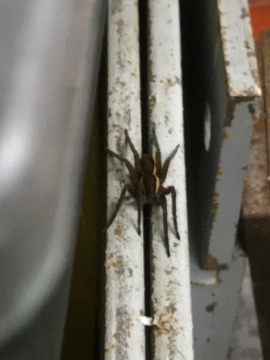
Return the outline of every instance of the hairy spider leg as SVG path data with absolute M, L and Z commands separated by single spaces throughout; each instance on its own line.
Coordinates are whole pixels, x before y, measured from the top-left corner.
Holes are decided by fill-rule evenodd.
M 131 149 L 132 152 L 134 156 L 135 164 L 135 168 L 137 172 L 138 176 L 142 175 L 142 172 L 140 164 L 140 158 L 139 154 L 135 148 L 128 134 L 128 132 L 125 128 L 125 132 L 126 140 Z
M 110 154 L 119 160 L 123 162 L 124 162 L 128 169 L 133 184 L 136 184 L 138 181 L 138 177 L 136 171 L 132 165 L 128 160 L 114 152 L 109 149 L 107 149 L 108 153 Z M 134 198 L 136 199 L 138 211 L 138 217 L 137 221 L 138 227 L 138 233 L 140 236 L 141 232 L 141 219 L 142 201 L 141 196 L 139 190 L 139 196 L 137 196 L 136 191 L 134 191 L 133 187 L 129 185 L 126 185 L 127 189 Z M 113 213 L 109 222 L 105 230 L 111 225 L 115 218 L 120 208 L 122 202 L 125 195 L 124 194 L 122 199 L 122 193 L 121 193 L 119 201 L 115 209 L 114 213 Z M 117 208 L 118 204 L 120 206 Z M 133 144 L 131 143 L 133 147 L 134 148 Z
M 129 172 L 132 182 L 134 182 L 134 184 L 137 180 L 137 176 L 136 171 L 133 166 L 130 162 L 130 161 L 121 156 L 107 148 L 108 153 L 116 158 L 125 164 Z
M 138 195 L 136 192 L 131 186 L 128 190 L 132 196 L 136 199 L 137 207 L 137 227 L 138 235 L 141 235 L 141 215 L 143 203 L 142 200 L 142 192 L 140 188 L 141 187 L 138 187 L 139 191 Z
M 141 220 L 142 204 L 141 198 L 140 196 L 138 200 L 137 198 L 137 207 L 138 211 L 137 209 L 138 214 L 137 217 L 138 215 L 137 221 L 138 231 L 138 235 L 141 235 Z
M 177 145 L 175 148 L 165 161 L 162 167 L 160 181 L 161 179 L 161 183 L 163 183 L 165 181 L 167 174 L 169 166 L 171 161 L 175 155 L 180 145 Z
M 167 201 L 165 195 L 161 195 L 163 196 L 160 196 L 160 204 L 162 208 L 163 212 L 163 221 L 164 235 L 164 239 L 167 256 L 170 257 L 169 239 L 168 236 L 168 229 L 167 212 Z
M 127 191 L 128 190 L 130 189 L 130 185 L 125 184 L 121 191 L 121 193 L 119 199 L 111 216 L 104 230 L 105 232 L 108 229 L 115 219 L 116 216 L 121 207 L 123 201 Z
M 180 240 L 180 236 L 178 230 L 177 220 L 176 203 L 176 191 L 174 186 L 170 186 L 166 188 L 164 188 L 162 187 L 161 191 L 166 195 L 171 194 L 172 198 L 172 207 L 173 221 L 176 234 L 177 239 Z
M 161 175 L 161 154 L 159 145 L 156 134 L 154 127 L 152 131 L 152 138 L 154 147 L 155 146 L 156 149 L 155 158 L 156 174 L 160 179 Z

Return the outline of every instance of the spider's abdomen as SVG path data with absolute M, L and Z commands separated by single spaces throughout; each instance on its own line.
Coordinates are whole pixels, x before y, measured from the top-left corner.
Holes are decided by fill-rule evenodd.
M 143 175 L 141 179 L 142 183 L 142 187 L 143 193 L 147 196 L 151 195 L 155 195 L 158 191 L 160 186 L 160 182 L 159 178 L 155 175 Z

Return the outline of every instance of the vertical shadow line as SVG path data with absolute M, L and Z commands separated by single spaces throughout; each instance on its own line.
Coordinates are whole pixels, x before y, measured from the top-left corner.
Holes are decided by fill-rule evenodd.
M 139 33 L 140 55 L 140 78 L 141 100 L 141 117 L 142 139 L 142 153 L 150 153 L 149 130 L 148 101 L 148 90 L 149 92 L 148 83 L 148 0 L 139 0 Z M 145 293 L 145 316 L 152 317 L 151 294 L 152 290 L 151 273 L 151 221 L 150 223 L 151 215 L 151 205 L 146 204 L 143 209 L 143 220 L 144 252 L 144 271 Z M 152 326 L 145 326 L 145 360 L 152 360 Z

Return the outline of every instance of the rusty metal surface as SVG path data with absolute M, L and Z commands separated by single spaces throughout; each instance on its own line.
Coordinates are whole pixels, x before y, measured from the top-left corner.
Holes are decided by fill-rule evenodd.
M 106 266 L 106 306 L 105 360 L 116 359 L 145 359 L 144 341 L 144 327 L 140 319 L 144 312 L 144 287 L 143 238 L 138 235 L 136 226 L 137 212 L 131 201 L 125 200 L 114 222 L 107 231 Z M 124 129 L 127 129 L 132 140 L 139 153 L 141 148 L 140 137 L 141 132 L 140 115 L 139 53 L 138 34 L 138 3 L 127 0 L 110 0 L 108 18 L 108 147 L 133 162 L 132 153 L 125 142 Z M 122 163 L 108 155 L 108 217 L 113 210 L 120 195 L 124 182 L 128 181 L 128 171 Z
M 269 185 L 267 179 L 268 175 L 267 162 L 265 117 L 263 113 L 253 117 L 253 127 L 254 131 L 252 136 L 251 145 L 251 151 L 247 174 L 244 185 L 242 206 L 244 215 L 247 218 L 253 218 L 270 217 L 269 189 Z
M 217 5 L 219 10 L 222 41 L 223 51 L 225 60 L 229 94 L 232 97 L 249 97 L 260 96 L 261 92 L 255 54 L 254 45 L 250 23 L 249 9 L 247 0 L 217 0 Z
M 266 119 L 265 117 L 266 129 L 266 137 L 267 159 L 267 168 L 268 174 L 267 179 L 269 183 L 269 189 L 270 187 L 270 30 L 265 30 L 267 31 L 264 31 L 262 36 L 263 48 L 263 79 L 264 99 L 265 113 Z
M 270 217 L 250 218 L 245 218 L 245 229 L 247 248 L 251 269 L 256 309 L 258 316 L 259 330 L 264 358 L 269 360 L 270 354 L 270 345 L 269 341 L 270 333 L 270 310 L 269 306 L 270 298 L 269 296 L 270 292 L 269 280 L 270 276 L 269 257 L 270 247 Z
M 267 134 L 267 123 L 266 119 L 268 115 L 265 108 L 266 100 L 264 101 L 259 101 L 256 107 L 251 108 L 253 119 L 253 131 L 250 149 L 250 157 L 247 174 L 244 185 L 243 194 L 243 201 L 242 206 L 243 210 L 243 214 L 246 219 L 251 218 L 262 218 L 270 216 L 270 203 L 268 175 L 269 175 L 268 171 L 267 142 L 268 137 Z M 259 41 L 257 44 L 257 50 L 258 66 L 263 85 L 265 83 L 264 74 L 264 63 L 263 59 L 264 55 L 263 50 L 263 41 Z
M 149 53 L 150 123 L 155 129 L 160 146 L 163 162 L 176 145 L 180 144 L 179 149 L 171 163 L 166 181 L 164 186 L 174 185 L 177 193 L 177 211 L 179 231 L 181 240 L 177 240 L 172 224 L 171 201 L 170 195 L 167 197 L 169 232 L 169 238 L 171 253 L 171 258 L 167 257 L 163 240 L 162 211 L 161 207 L 153 210 L 152 221 L 153 228 L 152 237 L 152 300 L 154 323 L 154 350 L 153 359 L 157 360 L 172 359 L 193 359 L 192 329 L 191 312 L 187 221 L 184 136 L 183 129 L 182 84 L 179 22 L 179 2 L 175 0 L 149 0 L 149 38 L 150 44 Z
M 260 74 L 264 90 L 264 100 L 259 103 L 257 108 L 253 113 L 253 134 L 251 144 L 251 154 L 243 195 L 243 205 L 244 226 L 247 249 L 250 261 L 252 277 L 254 286 L 254 292 L 259 324 L 259 329 L 262 342 L 263 355 L 267 360 L 270 356 L 270 348 L 268 339 L 270 335 L 269 288 L 269 280 L 270 272 L 269 268 L 270 236 L 270 208 L 269 185 L 268 177 L 269 175 L 269 150 L 268 146 L 269 142 L 269 62 L 268 64 L 269 50 L 269 30 L 257 41 L 257 55 Z

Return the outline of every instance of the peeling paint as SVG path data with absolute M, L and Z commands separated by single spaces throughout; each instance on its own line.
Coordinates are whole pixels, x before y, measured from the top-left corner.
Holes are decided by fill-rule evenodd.
M 113 260 L 109 261 L 111 262 L 107 264 L 110 266 L 113 266 L 115 270 L 115 272 L 119 274 L 120 275 L 124 274 L 125 270 L 123 264 L 123 260 L 122 256 L 118 256 L 115 261 Z
M 171 332 L 175 333 L 177 331 L 182 331 L 183 327 L 179 325 L 179 321 L 175 313 L 176 313 L 177 309 L 175 305 L 176 304 L 171 304 L 169 305 L 162 310 L 164 310 L 161 314 L 157 314 L 155 317 L 154 336 L 158 337 L 164 334 L 170 334 Z
M 217 173 L 217 177 L 221 177 L 222 175 L 222 168 L 220 164 L 219 164 Z M 218 192 L 215 192 L 214 196 L 218 197 L 219 193 L 218 195 Z
M 228 139 L 229 138 L 229 134 L 227 129 L 226 128 L 225 126 L 223 129 L 222 136 L 224 140 Z
M 110 353 L 114 348 L 115 347 L 113 343 L 111 346 L 110 344 L 110 346 L 105 348 L 105 353 Z
M 205 258 L 204 264 L 204 268 L 210 270 L 217 270 L 218 268 L 218 263 L 217 259 L 210 254 L 207 254 Z
M 226 270 L 228 269 L 228 265 L 224 263 L 225 264 L 219 264 L 217 258 L 216 258 L 212 255 L 209 253 L 205 255 L 204 260 L 204 269 L 211 270 Z M 219 282 L 217 279 L 217 283 Z
M 114 231 L 115 235 L 116 235 L 121 237 L 123 233 L 124 226 L 122 222 L 118 219 L 116 222 L 116 226 Z
M 181 81 L 179 77 L 177 76 L 175 76 L 174 79 L 168 78 L 167 79 L 167 83 L 169 87 L 173 86 L 179 84 L 177 85 L 181 85 Z
M 219 197 L 219 193 L 215 190 L 214 192 L 212 205 L 211 210 L 211 215 L 213 219 L 216 217 L 218 210 L 219 206 L 218 199 Z M 217 175 L 218 177 L 218 174 Z
M 151 95 L 149 99 L 149 109 L 151 115 L 154 111 L 156 106 L 156 97 L 155 95 Z
M 240 18 L 243 19 L 249 17 L 249 12 L 247 8 L 243 7 L 241 9 L 241 14 Z
M 207 286 L 207 284 L 193 281 L 191 281 L 191 284 L 195 286 L 203 287 Z
M 205 310 L 207 311 L 205 312 L 213 312 L 215 309 L 217 305 L 217 302 L 214 302 L 206 306 Z

